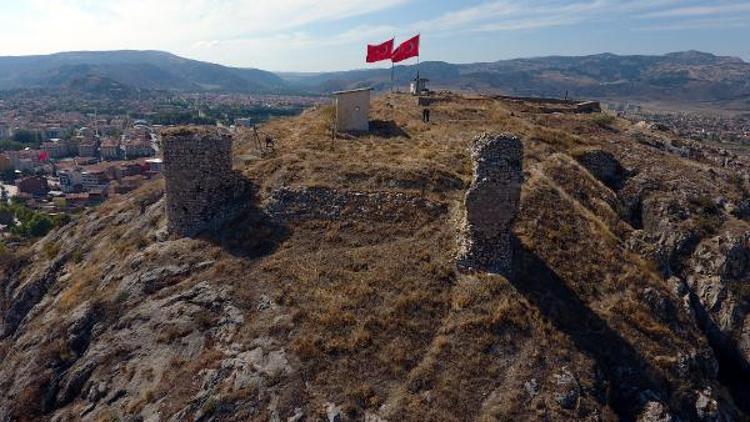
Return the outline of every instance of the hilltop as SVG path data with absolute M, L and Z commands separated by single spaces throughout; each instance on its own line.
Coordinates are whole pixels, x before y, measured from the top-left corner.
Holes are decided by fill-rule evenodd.
M 575 57 L 558 56 L 504 60 L 487 63 L 456 64 L 428 61 L 419 66 L 420 73 L 431 80 L 433 87 L 456 90 L 532 96 L 544 96 L 605 99 L 613 101 L 631 101 L 655 106 L 698 110 L 710 108 L 742 112 L 750 111 L 750 65 L 739 58 L 718 56 L 695 51 L 687 51 L 658 56 L 601 54 Z M 67 89 L 111 95 L 132 93 L 136 90 L 163 90 L 179 92 L 207 92 L 328 94 L 333 91 L 370 86 L 381 91 L 390 90 L 390 69 L 365 69 L 337 72 L 311 73 L 273 73 L 255 69 L 236 68 L 182 58 L 168 53 L 155 51 L 103 51 L 99 52 L 72 52 L 41 56 L 0 57 L 0 90 L 37 88 L 46 89 Z M 405 86 L 418 73 L 417 65 L 395 67 L 395 79 L 399 86 Z
M 104 420 L 136 415 L 145 420 L 358 420 L 671 420 L 742 420 L 748 417 L 750 259 L 748 158 L 603 114 L 577 114 L 573 107 L 441 93 L 431 107 L 433 124 L 423 124 L 414 97 L 390 94 L 374 99 L 371 134 L 330 140 L 331 108 L 313 108 L 296 117 L 273 120 L 260 129 L 279 139 L 273 151 L 259 151 L 248 132 L 234 139 L 235 168 L 253 185 L 253 208 L 216 232 L 195 238 L 171 238 L 165 231 L 163 183 L 155 182 L 88 212 L 35 243 L 3 255 L 0 270 L 0 419 L 27 418 Z M 524 183 L 513 231 L 518 258 L 514 277 L 456 273 L 457 235 L 465 194 L 473 177 L 469 147 L 479 134 L 510 132 L 522 139 Z

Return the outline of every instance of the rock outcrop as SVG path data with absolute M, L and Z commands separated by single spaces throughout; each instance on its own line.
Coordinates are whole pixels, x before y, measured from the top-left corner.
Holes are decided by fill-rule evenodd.
M 728 232 L 701 242 L 687 262 L 688 273 L 686 279 L 687 284 L 696 299 L 697 314 L 704 317 L 707 333 L 726 354 L 734 357 L 734 364 L 746 371 L 750 371 L 750 307 L 742 298 L 742 293 L 750 279 L 750 234 L 743 232 Z
M 513 267 L 513 247 L 511 226 L 518 212 L 523 176 L 522 164 L 523 158 L 523 145 L 520 139 L 510 134 L 494 135 L 485 134 L 476 139 L 471 149 L 474 171 L 473 181 L 465 197 L 465 220 L 461 229 L 460 249 L 457 264 L 458 269 L 465 272 L 489 272 L 511 276 Z

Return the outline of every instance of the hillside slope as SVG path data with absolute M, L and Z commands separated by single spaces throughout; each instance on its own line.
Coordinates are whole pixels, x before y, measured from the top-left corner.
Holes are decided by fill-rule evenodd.
M 149 420 L 335 420 L 336 414 L 343 420 L 665 420 L 672 415 L 687 420 L 746 420 L 750 348 L 748 307 L 750 266 L 748 159 L 627 123 L 572 113 L 545 114 L 542 106 L 446 95 L 432 107 L 433 124 L 424 125 L 411 97 L 395 95 L 375 99 L 372 135 L 330 141 L 327 123 L 331 109 L 314 109 L 292 119 L 273 120 L 262 129 L 280 139 L 275 152 L 259 155 L 249 135 L 234 141 L 242 172 L 255 184 L 256 207 L 216 233 L 195 239 L 174 239 L 165 234 L 163 187 L 159 181 L 89 212 L 35 244 L 2 257 L 0 279 L 0 419 L 103 420 L 137 416 Z M 472 170 L 467 148 L 477 134 L 508 131 L 523 138 L 525 175 L 519 217 L 514 226 L 518 252 L 517 276 L 464 275 L 454 272 L 457 228 Z

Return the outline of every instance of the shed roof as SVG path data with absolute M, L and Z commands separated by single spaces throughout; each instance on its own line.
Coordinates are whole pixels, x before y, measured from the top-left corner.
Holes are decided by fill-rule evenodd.
M 337 95 L 336 96 L 340 95 L 344 95 L 348 94 L 362 92 L 367 91 L 371 91 L 373 90 L 372 86 L 367 88 L 362 88 L 350 90 L 339 91 L 333 92 L 332 96 L 333 95 Z

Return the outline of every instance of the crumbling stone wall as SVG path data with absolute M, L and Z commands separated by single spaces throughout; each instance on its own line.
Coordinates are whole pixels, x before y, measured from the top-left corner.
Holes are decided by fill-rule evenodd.
M 338 220 L 398 223 L 422 224 L 439 217 L 447 212 L 446 204 L 430 201 L 421 197 L 399 192 L 369 192 L 345 191 L 322 187 L 306 187 L 292 188 L 284 187 L 273 192 L 264 209 L 271 218 L 280 220 L 281 222 L 315 220 L 334 221 Z
M 251 202 L 248 185 L 240 175 L 232 170 L 232 137 L 212 127 L 180 127 L 166 130 L 162 133 L 164 152 L 164 175 L 166 183 L 166 208 L 169 233 L 185 236 L 193 236 L 202 232 L 215 229 L 227 220 L 232 218 L 249 206 Z
M 511 276 L 513 268 L 513 247 L 511 226 L 518 213 L 523 176 L 522 166 L 523 156 L 523 146 L 520 139 L 510 134 L 493 135 L 485 134 L 475 140 L 470 150 L 474 168 L 474 178 L 465 198 L 465 218 L 461 228 L 457 266 L 461 272 L 488 272 Z

